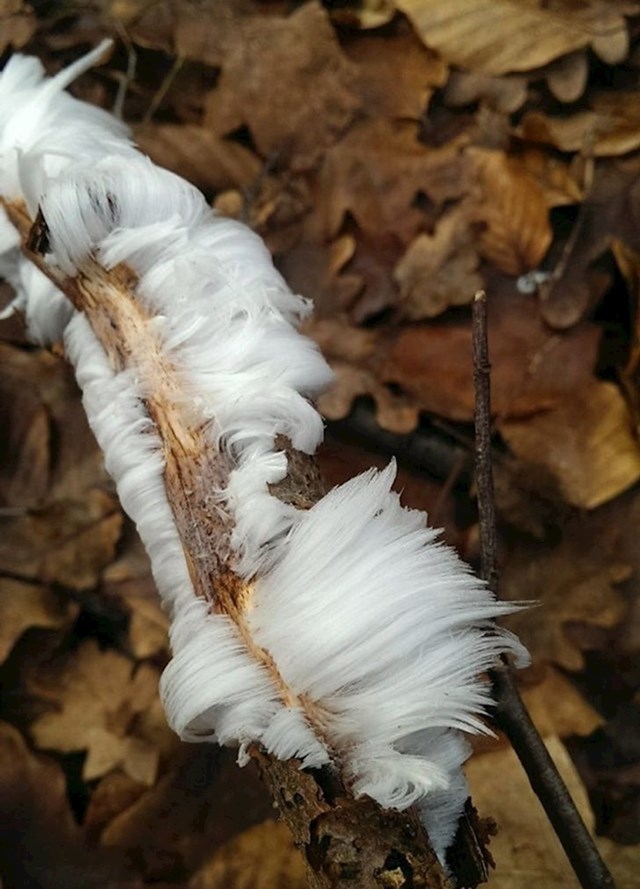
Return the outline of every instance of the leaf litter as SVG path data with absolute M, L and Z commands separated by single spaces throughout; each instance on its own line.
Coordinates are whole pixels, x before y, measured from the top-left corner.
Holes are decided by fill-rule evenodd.
M 117 99 L 146 153 L 199 186 L 218 211 L 247 221 L 264 237 L 291 286 L 313 298 L 317 314 L 307 327 L 335 368 L 335 384 L 319 401 L 329 426 L 321 464 L 332 484 L 387 456 L 391 441 L 439 458 L 402 466 L 404 500 L 427 510 L 469 561 L 478 557 L 474 491 L 469 482 L 473 396 L 469 302 L 480 288 L 489 299 L 496 478 L 504 596 L 540 603 L 510 619 L 534 657 L 521 683 L 535 719 L 565 773 L 622 887 L 632 886 L 640 864 L 634 820 L 640 808 L 637 654 L 640 648 L 640 567 L 636 542 L 640 513 L 639 378 L 640 132 L 636 3 L 569 2 L 372 0 L 353 5 L 310 3 L 112 1 L 77 5 L 63 14 L 17 2 L 0 3 L 3 48 L 36 53 L 53 72 L 106 33 L 118 41 L 111 62 L 73 86 L 78 96 L 110 108 Z M 4 886 L 73 886 L 295 887 L 304 885 L 301 864 L 254 773 L 235 768 L 232 752 L 178 743 L 164 723 L 155 686 L 167 656 L 167 620 L 155 597 L 145 553 L 119 507 L 83 414 L 76 385 L 62 357 L 29 346 L 17 320 L 0 320 L 0 718 L 1 819 L 6 828 L 0 874 Z M 492 846 L 498 865 L 490 886 L 575 885 L 503 739 L 479 748 L 469 767 L 475 803 L 501 823 Z M 496 772 L 513 792 L 495 794 Z M 364 436 L 353 418 L 370 417 Z M 16 845 L 23 815 L 31 825 Z

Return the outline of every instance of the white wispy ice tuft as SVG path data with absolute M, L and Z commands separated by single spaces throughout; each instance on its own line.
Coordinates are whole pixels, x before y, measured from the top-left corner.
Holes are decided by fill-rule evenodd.
M 135 297 L 151 317 L 160 359 L 173 376 L 173 408 L 195 428 L 204 429 L 211 447 L 227 452 L 234 464 L 226 486 L 210 494 L 232 521 L 232 567 L 252 588 L 242 630 L 196 595 L 164 485 L 164 446 L 143 402 L 159 382 L 144 355 L 134 356 L 126 370 L 114 370 L 87 319 L 20 253 L 17 234 L 4 214 L 0 215 L 0 272 L 16 287 L 15 307 L 23 310 L 33 339 L 44 344 L 63 340 L 83 392 L 85 408 L 126 511 L 133 517 L 150 556 L 157 587 L 172 617 L 171 640 L 174 655 L 161 680 L 167 718 L 182 738 L 239 745 L 242 760 L 249 745 L 258 742 L 279 759 L 299 758 L 308 767 L 336 761 L 356 795 L 367 794 L 389 808 L 418 804 L 437 854 L 443 859 L 468 794 L 461 766 L 469 753 L 464 734 L 487 732 L 482 716 L 491 700 L 483 675 L 505 651 L 525 662 L 523 646 L 493 621 L 514 607 L 499 602 L 427 525 L 424 514 L 403 508 L 392 488 L 396 466 L 368 472 L 337 488 L 306 512 L 272 497 L 268 486 L 287 476 L 287 455 L 275 449 L 276 436 L 286 436 L 296 449 L 312 455 L 322 438 L 322 421 L 310 402 L 332 378 L 316 346 L 295 329 L 310 307 L 289 290 L 259 237 L 239 223 L 215 216 L 195 187 L 153 164 L 132 146 L 125 127 L 106 113 L 73 99 L 63 88 L 102 56 L 104 45 L 53 78 L 47 79 L 38 60 L 14 55 L 0 75 L 0 196 L 24 202 L 33 219 L 39 209 L 50 231 L 47 261 L 71 276 L 92 256 L 108 269 L 125 262 L 138 276 Z

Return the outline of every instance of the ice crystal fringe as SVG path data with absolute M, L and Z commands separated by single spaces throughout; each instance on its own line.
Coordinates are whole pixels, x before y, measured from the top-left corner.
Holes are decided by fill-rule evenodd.
M 401 809 L 418 802 L 433 844 L 441 859 L 452 839 L 468 791 L 461 768 L 469 752 L 463 733 L 486 732 L 481 716 L 490 702 L 487 686 L 479 677 L 505 651 L 527 659 L 517 640 L 492 622 L 512 608 L 498 601 L 437 538 L 422 513 L 404 509 L 391 489 L 396 468 L 370 471 L 337 488 L 306 512 L 271 497 L 268 486 L 287 475 L 287 457 L 273 447 L 276 434 L 287 436 L 297 450 L 313 454 L 322 437 L 322 421 L 309 402 L 330 380 L 330 371 L 314 345 L 295 330 L 308 310 L 307 302 L 289 291 L 259 238 L 240 223 L 216 217 L 197 190 L 173 174 L 156 167 L 130 144 L 125 126 L 106 113 L 74 99 L 62 90 L 102 56 L 104 45 L 49 80 L 36 59 L 14 55 L 0 76 L 0 195 L 25 201 L 32 218 L 40 207 L 50 229 L 49 261 L 71 275 L 92 254 L 106 269 L 127 262 L 139 275 L 136 297 L 154 318 L 164 355 L 180 376 L 180 401 L 208 431 L 213 447 L 226 449 L 235 462 L 226 489 L 211 496 L 233 518 L 233 569 L 254 583 L 253 607 L 245 616 L 255 643 L 270 653 L 292 700 L 311 702 L 305 709 L 285 705 L 271 674 L 249 654 L 229 617 L 212 614 L 195 594 L 164 486 L 161 441 L 142 404 L 154 384 L 144 363 L 116 374 L 86 319 L 18 251 L 18 236 L 4 214 L 0 220 L 0 271 L 16 288 L 15 306 L 24 310 L 32 337 L 43 344 L 62 339 L 75 368 L 89 418 L 126 511 L 134 518 L 151 559 L 157 587 L 172 616 L 171 641 L 174 655 L 161 680 L 167 718 L 183 738 L 239 744 L 241 750 L 258 741 L 275 756 L 317 766 L 336 756 L 356 794 L 368 794 L 384 806 Z

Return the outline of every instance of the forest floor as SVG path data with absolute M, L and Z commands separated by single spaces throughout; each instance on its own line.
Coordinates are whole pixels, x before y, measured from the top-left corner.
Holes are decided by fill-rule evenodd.
M 320 400 L 328 431 L 319 459 L 329 485 L 398 454 L 403 503 L 425 510 L 465 559 L 478 566 L 479 551 L 473 468 L 473 388 L 470 304 L 479 288 L 488 294 L 502 597 L 540 602 L 507 622 L 529 648 L 534 663 L 520 676 L 525 700 L 621 888 L 638 887 L 640 869 L 640 3 L 464 0 L 453 17 L 447 0 L 367 0 L 357 4 L 242 0 L 28 3 L 0 0 L 0 54 L 35 53 L 52 74 L 108 34 L 117 41 L 111 59 L 72 86 L 74 94 L 123 115 L 145 153 L 196 184 L 220 213 L 244 220 L 264 237 L 289 285 L 313 300 L 316 314 L 307 327 L 335 369 L 336 383 Z M 167 627 L 135 529 L 122 512 L 83 413 L 76 382 L 63 357 L 29 345 L 19 316 L 0 322 L 0 880 L 5 889 L 135 889 L 148 885 L 195 889 L 303 889 L 304 868 L 253 769 L 236 767 L 233 751 L 180 743 L 166 726 L 157 694 L 158 677 L 168 659 Z M 489 884 L 496 889 L 570 888 L 578 884 L 505 738 L 479 742 L 468 768 L 475 806 L 499 824 L 491 848 L 497 865 Z M 11 299 L 9 285 L 0 284 L 0 303 Z

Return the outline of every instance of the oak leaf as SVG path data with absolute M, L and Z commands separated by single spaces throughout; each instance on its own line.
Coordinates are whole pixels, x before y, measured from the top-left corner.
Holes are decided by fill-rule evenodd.
M 426 113 L 433 92 L 444 85 L 447 78 L 448 66 L 440 56 L 422 45 L 411 31 L 399 33 L 361 36 L 347 44 L 345 50 L 348 56 L 357 66 L 357 89 L 362 101 L 363 110 L 368 116 L 418 120 Z
M 350 213 L 363 231 L 375 237 L 394 235 L 405 243 L 413 238 L 425 217 L 414 204 L 416 195 L 423 194 L 437 205 L 462 197 L 468 191 L 471 171 L 462 154 L 462 147 L 468 140 L 466 135 L 439 148 L 427 147 L 419 141 L 417 124 L 410 122 L 394 122 L 381 118 L 361 121 L 353 125 L 345 137 L 328 151 L 318 175 L 318 214 L 325 237 L 332 238 L 339 232 L 346 214 Z
M 23 633 L 32 627 L 58 629 L 68 626 L 77 614 L 79 608 L 71 600 L 45 586 L 27 583 L 5 577 L 0 577 L 0 664 L 4 662 L 11 652 L 14 645 Z
M 157 694 L 158 673 L 153 667 L 144 664 L 136 670 L 131 661 L 113 650 L 101 651 L 93 640 L 88 640 L 72 655 L 55 665 L 49 665 L 30 677 L 29 688 L 31 693 L 44 701 L 49 701 L 53 709 L 36 720 L 30 728 L 37 747 L 61 752 L 86 751 L 87 755 L 83 768 L 84 780 L 92 780 L 120 766 L 136 781 L 150 786 L 155 781 L 159 754 L 156 746 L 134 735 L 135 718 L 148 708 Z
M 318 2 L 304 4 L 289 17 L 269 16 L 241 16 L 229 34 L 222 61 L 222 70 L 218 84 L 207 96 L 204 125 L 216 134 L 225 135 L 244 125 L 248 126 L 258 150 L 263 156 L 276 158 L 280 163 L 287 159 L 298 170 L 314 166 L 326 149 L 342 135 L 354 118 L 359 106 L 354 86 L 355 70 L 341 50 L 326 13 Z
M 403 316 L 411 320 L 435 317 L 451 306 L 464 305 L 471 302 L 476 291 L 482 288 L 484 281 L 478 271 L 479 259 L 476 247 L 477 240 L 473 222 L 462 203 L 440 217 L 433 234 L 420 234 L 412 241 L 407 250 L 394 269 L 394 278 L 400 290 L 400 310 Z

